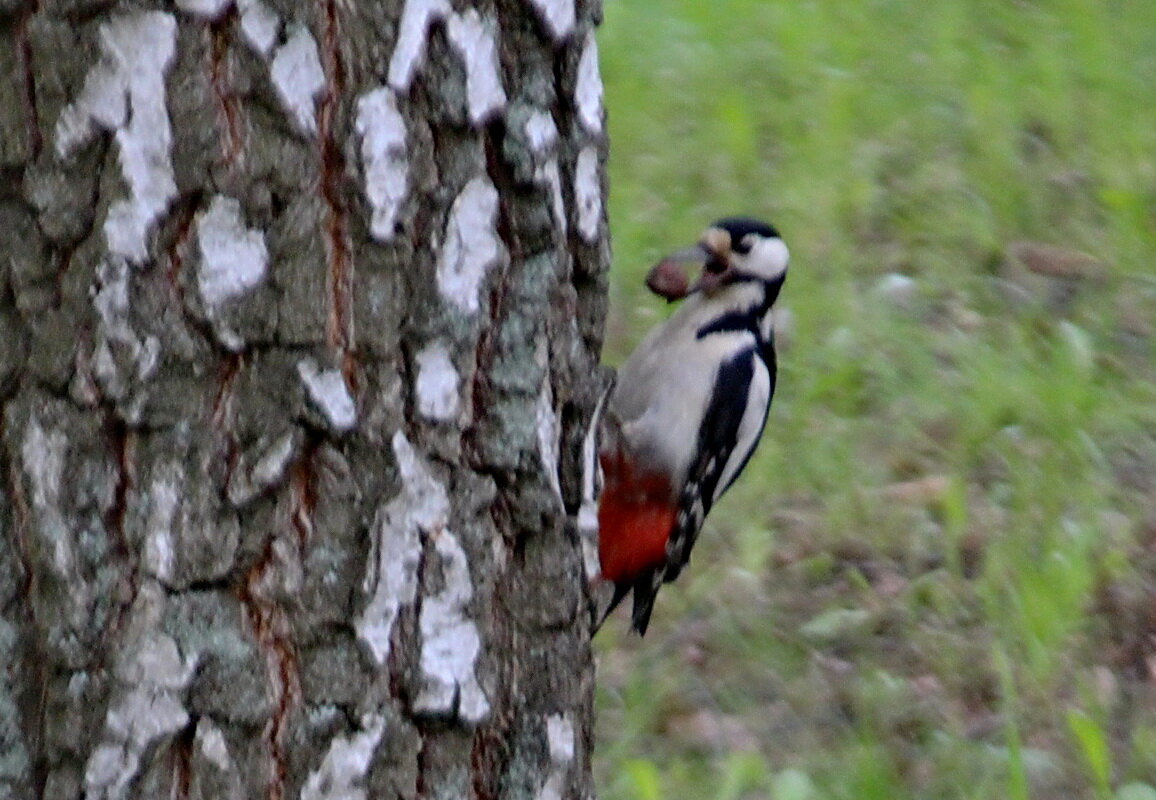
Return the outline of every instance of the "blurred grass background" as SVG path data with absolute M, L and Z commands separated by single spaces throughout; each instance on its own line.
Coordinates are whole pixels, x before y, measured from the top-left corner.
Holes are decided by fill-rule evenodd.
M 616 364 L 665 310 L 641 285 L 645 270 L 664 252 L 689 242 L 715 217 L 742 212 L 774 221 L 793 251 L 792 270 L 783 297 L 779 387 L 763 444 L 741 480 L 711 515 L 688 573 L 661 592 L 650 633 L 640 642 L 617 616 L 599 633 L 598 769 L 602 800 L 876 798 L 1156 798 L 1156 4 L 1148 0 L 607 0 L 599 40 L 611 135 L 611 219 L 615 256 L 606 360 Z

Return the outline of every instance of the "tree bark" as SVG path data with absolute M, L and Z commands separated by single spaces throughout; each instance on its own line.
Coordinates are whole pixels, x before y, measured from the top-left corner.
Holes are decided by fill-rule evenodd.
M 593 798 L 590 768 L 593 679 L 584 561 L 575 521 L 582 495 L 578 452 L 596 398 L 608 259 L 604 205 L 605 133 L 593 29 L 601 13 L 597 0 L 380 1 L 178 0 L 172 5 L 94 0 L 0 1 L 0 24 L 6 27 L 0 119 L 0 666 L 0 798 Z

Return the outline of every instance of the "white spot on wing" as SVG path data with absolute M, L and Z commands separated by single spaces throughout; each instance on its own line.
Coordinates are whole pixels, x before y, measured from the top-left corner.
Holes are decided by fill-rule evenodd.
M 448 421 L 456 418 L 459 408 L 459 375 L 452 362 L 446 346 L 440 342 L 435 342 L 428 345 L 419 352 L 416 358 L 418 369 L 416 384 L 419 411 L 425 417 L 439 421 Z
M 210 309 L 257 286 L 265 276 L 268 258 L 264 236 L 261 231 L 246 228 L 242 219 L 240 205 L 236 199 L 218 195 L 213 198 L 208 210 L 198 215 L 197 237 L 201 260 L 198 278 L 201 297 Z
M 457 715 L 468 722 L 477 723 L 485 719 L 490 709 L 489 702 L 477 679 L 475 668 L 480 646 L 480 637 L 476 626 L 468 615 L 468 605 L 474 593 L 466 556 L 455 536 L 448 530 L 443 530 L 434 540 L 435 549 L 441 561 L 444 587 L 438 594 L 424 596 L 419 623 L 422 645 L 420 661 L 425 683 L 413 704 L 416 712 L 451 713 L 457 700 Z
M 448 29 L 449 39 L 464 61 L 467 81 L 467 104 L 471 120 L 476 126 L 501 110 L 506 102 L 506 95 L 502 86 L 493 29 L 497 24 L 491 20 L 484 20 L 476 10 L 471 8 L 460 14 L 454 14 L 449 18 Z
M 373 754 L 385 731 L 385 719 L 380 715 L 368 715 L 362 722 L 362 731 L 347 737 L 334 737 L 320 766 L 308 776 L 300 794 L 301 800 L 365 800 L 368 794 L 364 783 Z
M 309 31 L 303 25 L 296 29 L 285 43 L 276 50 L 271 66 L 272 80 L 283 103 L 302 132 L 311 134 L 316 131 L 315 102 L 325 88 L 325 78 L 316 43 Z
M 414 74 L 424 55 L 429 28 L 434 20 L 443 19 L 452 11 L 448 0 L 406 0 L 400 21 L 397 43 L 389 64 L 388 83 L 397 90 L 403 92 L 408 90 Z
M 559 42 L 565 39 L 573 30 L 576 22 L 575 0 L 531 0 L 531 2 L 550 31 L 555 41 Z
M 574 175 L 574 194 L 578 218 L 578 231 L 587 242 L 594 243 L 597 239 L 602 212 L 601 184 L 599 178 L 599 162 L 597 150 L 592 146 L 585 146 L 579 154 Z
M 379 666 L 387 662 L 394 623 L 401 608 L 415 601 L 417 589 L 417 574 L 422 552 L 421 533 L 441 531 L 448 525 L 449 501 L 445 488 L 434 477 L 401 431 L 394 434 L 392 445 L 402 481 L 402 491 L 378 512 L 374 522 L 372 550 L 364 583 L 365 592 L 372 592 L 372 597 L 355 624 L 358 634 L 368 646 Z
M 408 160 L 406 153 L 406 130 L 403 118 L 398 110 L 394 92 L 385 86 L 363 95 L 358 102 L 356 128 L 361 138 L 361 156 L 365 180 L 366 195 L 372 207 L 371 232 L 378 241 L 387 241 L 393 238 L 396 217 L 407 191 Z
M 575 91 L 575 98 L 580 120 L 585 128 L 592 134 L 602 133 L 603 98 L 603 85 L 601 79 L 598 60 L 598 49 L 593 30 L 587 33 L 579 63 Z
M 79 97 L 62 112 L 55 129 L 57 154 L 64 158 L 94 135 L 96 126 L 115 131 L 122 174 L 130 197 L 111 203 L 103 227 L 110 253 L 140 263 L 148 257 L 146 238 L 149 229 L 177 193 L 171 162 L 171 128 L 165 100 L 164 76 L 175 52 L 175 21 L 170 14 L 153 11 L 121 15 L 100 26 L 101 58 L 88 74 Z
M 445 240 L 437 266 L 438 288 L 443 297 L 465 312 L 476 313 L 480 307 L 479 291 L 486 274 L 502 255 L 502 246 L 495 229 L 498 207 L 498 193 L 488 179 L 477 176 L 465 186 L 452 205 L 446 228 Z
M 305 359 L 297 363 L 298 373 L 305 386 L 310 399 L 324 415 L 336 431 L 347 431 L 356 424 L 356 406 L 341 371 L 334 369 L 321 370 L 312 359 Z

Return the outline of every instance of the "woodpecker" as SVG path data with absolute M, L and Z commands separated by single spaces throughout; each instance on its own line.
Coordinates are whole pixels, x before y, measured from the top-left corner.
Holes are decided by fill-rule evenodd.
M 669 319 L 653 329 L 619 369 L 600 428 L 598 459 L 602 474 L 602 491 L 598 502 L 599 556 L 602 577 L 616 585 L 613 598 L 597 625 L 633 590 L 632 628 L 645 635 L 659 587 L 677 577 L 685 565 L 707 513 L 748 463 L 764 427 L 775 386 L 776 366 L 771 311 L 786 278 L 789 252 L 774 226 L 746 217 L 728 217 L 711 224 L 695 246 L 669 255 L 650 270 L 646 285 L 657 294 L 681 305 Z M 685 273 L 689 265 L 701 271 L 692 283 Z

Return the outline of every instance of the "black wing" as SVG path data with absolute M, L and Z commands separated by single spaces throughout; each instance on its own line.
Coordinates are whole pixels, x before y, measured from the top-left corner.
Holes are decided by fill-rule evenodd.
M 753 348 L 744 351 L 720 366 L 715 386 L 699 433 L 698 458 L 690 467 L 686 482 L 680 496 L 676 525 L 667 546 L 667 562 L 663 577 L 664 583 L 676 579 L 687 562 L 704 520 L 715 500 L 728 486 L 718 486 L 724 470 L 736 446 L 740 424 L 747 410 L 748 395 L 754 375 L 757 353 Z M 753 443 L 741 461 L 743 466 L 753 450 Z M 731 476 L 731 482 L 741 472 L 741 467 Z
M 665 565 L 641 576 L 630 587 L 616 587 L 616 600 L 620 601 L 629 589 L 633 589 L 632 627 L 641 635 L 646 631 L 658 590 L 663 583 L 675 580 L 687 562 L 702 525 L 714 502 L 742 470 L 753 451 L 757 436 L 748 444 L 738 468 L 731 475 L 727 485 L 719 487 L 719 482 L 737 443 L 740 426 L 747 409 L 748 397 L 756 367 L 756 359 L 765 358 L 761 352 L 752 347 L 743 351 L 722 365 L 700 429 L 697 451 L 700 455 L 690 467 L 686 482 L 680 494 L 675 525 L 667 544 L 667 559 Z M 770 376 L 770 390 L 762 419 L 764 423 L 774 385 L 774 360 L 767 366 Z

